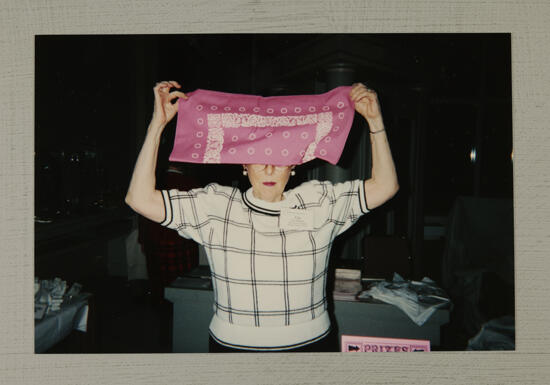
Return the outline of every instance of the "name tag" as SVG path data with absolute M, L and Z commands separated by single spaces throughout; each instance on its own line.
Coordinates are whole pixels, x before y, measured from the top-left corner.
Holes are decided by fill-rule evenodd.
M 279 227 L 286 230 L 313 230 L 314 226 L 314 220 L 313 213 L 314 212 L 302 209 L 284 208 L 280 211 L 279 223 Z

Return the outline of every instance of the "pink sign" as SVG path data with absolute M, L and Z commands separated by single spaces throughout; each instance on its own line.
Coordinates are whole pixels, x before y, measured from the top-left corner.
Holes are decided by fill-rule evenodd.
M 342 86 L 323 94 L 265 97 L 252 95 L 234 94 L 199 89 L 188 93 L 189 99 L 179 99 L 177 124 L 173 150 L 169 160 L 196 163 L 256 164 L 290 165 L 301 164 L 319 157 L 335 165 L 339 160 L 352 124 L 355 112 L 353 102 L 349 99 L 350 86 Z
M 406 339 L 396 338 L 372 337 L 367 336 L 341 335 L 341 352 L 415 352 L 430 351 L 430 340 L 425 340 Z

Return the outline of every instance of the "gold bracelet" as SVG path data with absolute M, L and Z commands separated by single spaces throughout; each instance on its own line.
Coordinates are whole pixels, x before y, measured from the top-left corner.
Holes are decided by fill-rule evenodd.
M 383 130 L 376 131 L 374 132 L 369 130 L 369 131 L 371 134 L 375 134 L 385 131 L 385 129 L 381 129 Z

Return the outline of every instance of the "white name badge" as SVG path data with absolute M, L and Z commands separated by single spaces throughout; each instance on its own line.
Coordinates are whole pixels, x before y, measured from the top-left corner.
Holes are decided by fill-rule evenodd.
M 313 212 L 308 210 L 300 209 L 286 208 L 282 208 L 280 212 L 279 223 L 279 227 L 286 230 L 313 230 L 314 226 L 314 221 Z

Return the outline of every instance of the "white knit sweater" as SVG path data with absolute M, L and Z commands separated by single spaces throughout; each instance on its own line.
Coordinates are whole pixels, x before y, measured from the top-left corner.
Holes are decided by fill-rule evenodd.
M 330 329 L 325 290 L 328 261 L 332 242 L 335 237 L 347 229 L 363 214 L 368 212 L 362 179 L 333 185 L 329 182 L 310 181 L 284 193 L 284 200 L 273 203 L 254 198 L 251 189 L 242 194 L 238 189 L 213 184 L 186 192 L 175 190 L 162 190 L 166 215 L 162 225 L 177 230 L 180 235 L 204 245 L 212 274 L 214 298 L 214 315 L 210 325 L 210 333 L 215 340 L 226 346 L 252 350 L 291 349 L 314 342 L 326 335 Z

